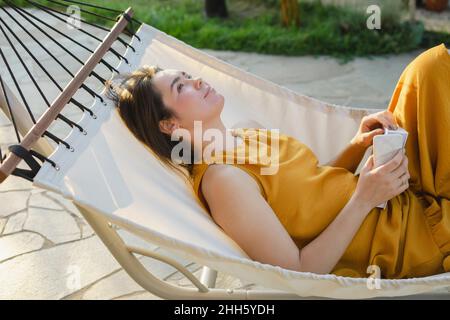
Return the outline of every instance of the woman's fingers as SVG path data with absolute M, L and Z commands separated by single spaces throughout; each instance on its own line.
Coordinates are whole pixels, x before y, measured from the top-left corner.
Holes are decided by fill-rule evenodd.
M 404 160 L 400 166 L 399 166 L 391 172 L 391 175 L 393 179 L 397 179 L 400 177 L 402 177 L 409 180 L 410 176 L 408 171 L 408 167 L 407 160 Z
M 402 163 L 394 170 L 390 173 L 388 178 L 393 180 L 394 182 L 394 186 L 399 192 L 399 193 L 404 191 L 405 190 L 409 187 L 409 183 L 410 175 L 408 171 L 408 161 L 406 156 L 404 156 Z
M 394 117 L 392 113 L 388 111 L 384 111 L 381 115 L 385 121 L 384 124 L 386 126 L 390 128 L 395 129 L 397 128 L 397 125 Z
M 409 182 L 410 176 L 408 170 L 408 162 L 406 157 L 404 157 L 402 164 L 392 172 L 389 175 L 388 179 L 392 179 L 393 183 L 393 186 L 398 194 L 402 192 L 408 188 L 409 186 Z
M 385 109 L 384 114 L 393 125 L 397 125 L 397 122 L 392 112 L 391 112 L 387 110 L 386 111 Z
M 402 192 L 408 188 L 409 186 L 409 180 L 408 180 L 403 176 L 396 179 L 396 189 Z
M 403 153 L 401 149 L 400 151 L 397 152 L 393 158 L 384 164 L 376 168 L 377 171 L 384 175 L 388 175 L 402 164 Z
M 392 113 L 388 111 L 382 111 L 380 112 L 368 115 L 364 120 L 364 125 L 368 128 L 374 129 L 373 128 L 373 126 L 377 124 L 381 124 L 383 127 L 387 127 L 392 129 L 397 128 L 397 124 L 394 117 Z
M 380 121 L 376 115 L 374 114 L 375 115 L 370 115 L 364 118 L 363 123 L 367 128 L 372 128 L 372 126 L 380 123 Z

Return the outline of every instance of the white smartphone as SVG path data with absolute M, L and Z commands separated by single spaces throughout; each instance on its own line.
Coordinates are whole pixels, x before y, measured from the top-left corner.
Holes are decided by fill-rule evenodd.
M 378 135 L 373 138 L 373 146 L 374 162 L 374 166 L 377 167 L 384 164 L 393 158 L 398 151 L 403 149 L 405 140 L 404 136 L 397 134 L 391 134 L 387 135 Z
M 405 153 L 404 148 L 406 137 L 400 134 L 385 134 L 381 135 L 378 135 L 373 138 L 373 147 L 374 163 L 374 167 L 378 167 L 384 164 L 390 160 L 396 155 L 398 151 L 403 149 Z M 376 207 L 384 209 L 387 205 L 387 201 L 376 206 Z

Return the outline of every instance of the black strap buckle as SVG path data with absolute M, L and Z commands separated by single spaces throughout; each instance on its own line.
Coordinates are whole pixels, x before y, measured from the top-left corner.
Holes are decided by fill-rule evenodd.
M 32 150 L 28 150 L 20 145 L 12 145 L 8 147 L 8 150 L 25 161 L 31 170 L 28 170 L 19 168 L 15 168 L 12 174 L 16 176 L 21 177 L 32 182 L 33 182 L 34 178 L 42 166 L 32 157 L 35 156 L 40 158 L 40 154 Z

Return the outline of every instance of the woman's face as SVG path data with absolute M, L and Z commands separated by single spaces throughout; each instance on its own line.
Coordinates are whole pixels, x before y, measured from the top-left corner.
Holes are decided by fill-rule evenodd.
M 207 127 L 209 122 L 214 122 L 219 118 L 224 105 L 224 97 L 218 93 L 207 83 L 198 78 L 193 78 L 191 75 L 179 70 L 171 69 L 165 69 L 155 74 L 152 81 L 154 85 L 161 93 L 164 104 L 175 114 L 175 118 L 169 121 L 170 127 L 165 128 L 170 132 L 178 127 L 190 130 L 194 128 L 194 121 L 202 121 L 202 126 Z

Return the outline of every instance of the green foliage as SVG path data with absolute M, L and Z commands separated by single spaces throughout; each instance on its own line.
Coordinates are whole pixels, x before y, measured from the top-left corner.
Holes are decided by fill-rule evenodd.
M 227 0 L 231 18 L 224 20 L 218 18 L 206 19 L 203 9 L 204 1 L 195 0 L 83 0 L 91 3 L 122 10 L 130 6 L 134 9 L 136 18 L 157 28 L 197 48 L 243 51 L 270 54 L 293 55 L 329 55 L 337 57 L 345 61 L 355 56 L 363 56 L 379 54 L 400 53 L 420 47 L 424 32 L 423 25 L 400 22 L 396 14 L 382 15 L 382 30 L 369 30 L 366 26 L 367 15 L 363 13 L 341 7 L 324 6 L 318 1 L 300 2 L 301 27 L 285 28 L 281 26 L 279 4 L 279 0 Z M 449 41 L 449 35 L 425 33 L 424 41 L 429 44 Z M 93 16 L 83 14 L 82 18 L 111 26 L 111 24 Z M 247 12 L 245 8 L 257 8 L 257 13 Z M 95 12 L 103 14 L 108 13 L 97 8 Z
M 424 34 L 423 39 L 421 43 L 421 47 L 424 48 L 429 48 L 438 45 L 442 43 L 446 44 L 447 48 L 450 48 L 450 34 L 441 32 L 429 31 L 425 31 Z
M 16 0 L 12 2 L 19 6 L 26 6 L 26 1 L 24 0 Z M 0 5 L 1 7 L 6 6 L 6 2 L 5 4 L 4 1 L 0 0 Z

